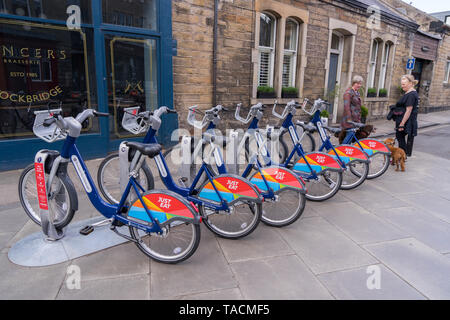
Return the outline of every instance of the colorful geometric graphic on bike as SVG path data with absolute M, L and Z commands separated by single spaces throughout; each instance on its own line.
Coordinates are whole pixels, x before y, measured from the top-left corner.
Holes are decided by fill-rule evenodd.
M 253 176 L 250 182 L 254 184 L 261 190 L 267 192 L 269 191 L 267 185 L 275 192 L 288 188 L 291 189 L 301 190 L 305 191 L 305 188 L 298 176 L 283 168 L 277 167 L 268 167 L 262 169 Z M 267 182 L 267 184 L 265 183 L 264 178 Z
M 300 158 L 293 168 L 294 171 L 298 171 L 307 173 L 311 174 L 311 169 L 315 171 L 317 175 L 318 174 L 323 171 L 327 170 L 336 171 L 342 171 L 342 169 L 338 162 L 332 157 L 325 153 L 319 152 L 311 153 L 307 154 L 303 157 Z
M 378 153 L 386 154 L 390 154 L 391 153 L 387 146 L 381 142 L 377 140 L 371 139 L 366 139 L 362 140 L 359 140 L 359 142 L 365 153 L 366 152 L 369 156 L 369 157 L 374 155 Z M 360 146 L 356 142 L 355 147 L 356 147 Z
M 368 159 L 365 153 L 360 149 L 350 145 L 340 145 L 329 151 L 328 154 L 332 156 L 333 158 L 337 159 L 339 158 L 335 155 L 337 154 L 342 162 L 345 164 L 347 164 L 353 161 L 364 161 L 362 162 L 368 161 Z
M 152 222 L 146 210 L 148 210 L 154 219 L 157 219 L 160 224 L 175 218 L 182 220 L 187 219 L 187 220 L 194 219 L 193 208 L 190 208 L 185 204 L 179 200 L 169 195 L 161 193 L 151 193 L 142 196 L 145 206 L 145 208 L 140 199 L 135 200 L 128 213 L 128 217 L 147 222 Z
M 240 200 L 240 198 L 261 199 L 255 188 L 240 177 L 231 176 L 227 176 L 217 177 L 213 179 L 214 187 L 211 181 L 206 184 L 199 194 L 199 198 L 202 199 L 213 201 L 220 203 L 221 201 L 220 197 L 229 203 Z

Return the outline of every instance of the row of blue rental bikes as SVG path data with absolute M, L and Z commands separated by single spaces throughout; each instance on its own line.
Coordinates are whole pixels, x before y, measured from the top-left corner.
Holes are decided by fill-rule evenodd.
M 122 141 L 118 153 L 111 154 L 102 161 L 97 172 L 97 187 L 76 145 L 83 123 L 91 118 L 110 116 L 88 108 L 75 117 L 63 117 L 61 108 L 36 112 L 33 133 L 48 143 L 64 139 L 61 150 L 41 150 L 36 155 L 34 163 L 23 170 L 19 182 L 20 201 L 27 215 L 36 223 L 42 225 L 50 220 L 59 231 L 69 224 L 78 208 L 77 192 L 68 174 L 68 163 L 72 164 L 92 204 L 105 218 L 102 225 L 107 224 L 112 231 L 136 244 L 139 249 L 150 258 L 163 263 L 178 263 L 190 257 L 196 250 L 200 241 L 200 224 L 204 223 L 209 230 L 221 237 L 229 239 L 239 239 L 252 233 L 261 221 L 269 226 L 282 227 L 296 222 L 304 211 L 306 200 L 323 201 L 331 198 L 341 189 L 347 190 L 359 187 L 365 180 L 380 177 L 389 168 L 390 152 L 384 144 L 374 139 L 356 140 L 355 132 L 362 124 L 354 123 L 355 128 L 350 130 L 343 145 L 334 146 L 328 133 L 338 130 L 322 125 L 320 113 L 328 103 L 319 99 L 312 103 L 305 99 L 301 105 L 293 101 L 286 104 L 282 113 L 278 113 L 275 103 L 271 114 L 280 119 L 280 127 L 258 128 L 265 106 L 260 103 L 250 107 L 246 119 L 240 116 L 241 104 L 235 109 L 235 119 L 249 126 L 246 130 L 236 131 L 224 136 L 217 133 L 222 113 L 230 110 L 219 105 L 203 112 L 194 106 L 189 109 L 187 122 L 200 132 L 199 138 L 183 136 L 178 144 L 164 152 L 156 137 L 163 121 L 161 116 L 177 112 L 165 106 L 153 111 L 141 111 L 139 106 L 124 109 L 122 127 L 134 135 L 146 134 L 141 142 Z M 165 189 L 156 189 L 148 158 L 153 159 Z M 300 108 L 312 118 L 308 123 L 293 120 Z M 323 145 L 316 152 L 312 135 L 317 130 Z M 88 226 L 79 231 L 82 235 L 87 235 L 100 224 Z M 203 120 L 195 119 L 199 113 Z

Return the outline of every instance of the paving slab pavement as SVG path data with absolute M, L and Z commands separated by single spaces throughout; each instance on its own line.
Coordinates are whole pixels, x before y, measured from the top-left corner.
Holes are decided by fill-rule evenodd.
M 319 203 L 307 202 L 304 217 L 286 228 L 272 228 L 262 225 L 248 238 L 234 241 L 218 238 L 203 226 L 201 243 L 196 253 L 189 260 L 177 265 L 169 266 L 150 261 L 131 243 L 126 243 L 83 257 L 49 267 L 29 268 L 18 266 L 8 260 L 7 254 L 12 244 L 41 229 L 28 220 L 17 199 L 17 182 L 21 170 L 0 173 L 0 299 L 219 299 L 223 300 L 256 299 L 450 299 L 449 275 L 450 271 L 450 254 L 448 245 L 450 186 L 448 177 L 449 159 L 434 157 L 424 152 L 417 151 L 414 158 L 408 159 L 406 172 L 395 172 L 392 167 L 380 178 L 368 181 L 355 190 L 338 192 L 335 198 Z M 76 219 L 87 219 L 98 215 L 85 196 L 79 193 L 81 212 L 76 214 Z M 71 266 L 78 266 L 81 273 L 80 289 L 70 289 L 68 274 Z M 381 275 L 380 289 L 368 289 L 367 282 L 371 274 L 366 272 L 378 267 Z M 91 172 L 95 173 L 100 160 L 87 161 Z M 439 115 L 432 115 L 429 122 L 439 120 Z M 76 188 L 81 190 L 81 185 L 77 182 Z M 160 179 L 156 179 L 156 184 L 160 186 Z M 402 186 L 410 187 L 407 192 Z M 437 170 L 438 165 L 445 170 Z

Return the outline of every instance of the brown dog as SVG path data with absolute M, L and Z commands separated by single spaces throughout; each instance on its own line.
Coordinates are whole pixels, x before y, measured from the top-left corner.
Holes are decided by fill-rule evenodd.
M 391 138 L 387 138 L 384 142 L 390 150 L 391 151 L 392 165 L 397 165 L 396 171 L 399 171 L 399 164 L 401 167 L 401 171 L 405 171 L 405 166 L 406 154 L 404 150 L 395 146 L 395 139 Z

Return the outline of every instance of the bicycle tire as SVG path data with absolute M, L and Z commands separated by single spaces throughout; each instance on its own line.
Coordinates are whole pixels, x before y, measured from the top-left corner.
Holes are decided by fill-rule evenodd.
M 365 162 L 361 162 L 356 160 L 346 165 L 348 168 L 344 171 L 343 176 L 343 181 L 340 188 L 343 190 L 350 190 L 356 188 L 362 184 L 366 179 L 369 172 L 369 163 Z M 358 178 L 355 182 L 351 183 L 348 184 L 344 183 L 345 179 L 345 175 L 349 173 L 347 172 L 351 172 L 352 175 L 358 177 Z M 364 168 L 364 170 L 362 174 L 360 172 L 356 172 L 354 168 L 356 164 L 361 164 Z
M 252 233 L 256 228 L 261 220 L 262 212 L 262 204 L 255 201 L 247 199 L 239 202 L 235 202 L 232 206 L 234 212 L 230 214 L 226 213 L 221 213 L 214 210 L 208 209 L 202 204 L 198 205 L 199 212 L 203 218 L 203 222 L 208 229 L 215 234 L 223 238 L 235 240 L 246 236 Z M 217 225 L 222 217 L 227 217 L 236 216 L 236 206 L 242 204 L 242 207 L 248 206 L 250 212 L 244 213 L 248 217 L 250 213 L 254 216 L 249 223 L 245 222 L 239 224 L 238 219 L 233 218 L 236 229 L 241 228 L 237 231 L 225 230 L 218 227 Z M 204 183 L 199 190 L 199 195 L 203 189 L 209 182 L 209 180 L 204 182 Z M 234 175 L 228 175 L 230 176 L 241 177 Z M 209 214 L 205 211 L 209 210 Z M 228 218 L 224 218 L 221 220 L 225 220 Z M 220 215 L 220 218 L 216 220 Z M 213 214 L 212 211 L 215 211 Z
M 306 199 L 317 202 L 321 202 L 329 199 L 333 197 L 340 189 L 342 182 L 343 178 L 342 176 L 342 172 L 333 172 L 328 170 L 318 175 L 318 180 L 314 179 L 304 179 L 307 191 L 305 195 Z M 329 193 L 325 193 L 321 195 L 313 195 L 311 194 L 314 189 L 314 184 L 318 184 L 322 180 L 327 181 L 328 185 L 333 185 Z M 335 181 L 328 176 L 332 174 L 337 176 Z
M 49 210 L 55 210 L 56 206 L 63 210 L 62 214 L 55 214 L 55 218 L 54 223 L 55 227 L 61 229 L 68 225 L 72 220 L 75 213 L 78 207 L 78 200 L 73 183 L 67 175 L 60 175 L 56 174 L 54 178 L 51 188 L 53 187 L 55 182 L 61 181 L 62 185 L 67 193 L 62 196 L 62 194 L 55 194 L 55 199 L 48 199 Z M 29 218 L 38 225 L 41 226 L 41 222 L 37 197 L 36 180 L 34 172 L 35 168 L 34 164 L 31 164 L 23 170 L 19 179 L 18 189 L 19 193 L 19 198 L 22 206 Z M 34 200 L 29 199 L 25 194 L 33 195 L 34 193 L 36 199 Z M 61 202 L 62 201 L 68 199 L 68 207 L 66 202 L 59 204 L 57 202 L 57 196 Z M 46 191 L 50 194 L 52 193 L 52 189 Z M 48 178 L 48 174 L 45 173 L 46 179 Z
M 263 213 L 262 211 L 261 221 L 265 224 L 269 226 L 276 227 L 284 227 L 289 225 L 293 223 L 299 219 L 303 213 L 305 207 L 306 199 L 305 194 L 291 189 L 287 189 L 289 190 L 284 190 L 277 194 L 275 202 L 265 199 L 265 200 L 262 206 Z M 285 209 L 281 206 L 286 205 L 288 206 L 296 202 L 295 197 L 299 198 L 298 199 L 298 206 L 293 210 L 290 208 Z M 280 212 L 293 212 L 286 218 L 282 219 L 278 219 L 280 216 Z M 251 181 L 254 175 L 258 174 L 257 170 L 249 179 Z
M 119 163 L 114 170 L 111 169 L 113 173 L 109 176 L 118 180 L 113 182 L 114 187 L 111 186 L 107 187 L 105 183 L 106 170 L 111 163 L 115 160 L 119 161 L 119 156 L 118 152 L 116 152 L 107 156 L 101 163 L 97 172 L 97 181 L 100 191 L 104 197 L 109 203 L 114 204 L 118 204 L 120 200 L 122 194 L 120 191 L 120 182 Z M 145 181 L 141 180 L 140 183 L 143 188 L 147 190 L 151 190 L 154 189 L 154 178 L 152 173 L 145 161 L 144 161 L 140 171 L 144 172 Z M 118 194 L 119 199 L 117 199 L 113 196 L 113 192 L 114 193 Z
M 168 228 L 166 228 L 167 233 L 164 235 L 149 234 L 144 231 L 129 225 L 130 234 L 139 250 L 152 259 L 159 262 L 169 264 L 174 264 L 182 262 L 192 256 L 199 246 L 201 235 L 201 231 L 200 224 L 196 224 L 191 222 L 173 220 L 170 224 Z M 156 250 L 150 248 L 155 244 L 157 248 L 159 243 L 168 243 L 174 247 L 169 249 L 174 255 L 172 256 L 154 251 Z M 193 214 L 197 215 L 191 204 L 178 194 L 164 189 L 163 193 L 168 194 L 176 198 L 188 207 L 190 207 Z M 182 249 L 178 246 L 181 238 L 181 243 L 188 243 L 187 248 L 179 252 L 177 251 Z M 191 232 L 192 234 L 187 241 L 182 241 L 186 236 L 187 232 Z M 156 239 L 149 241 L 147 246 L 145 237 Z M 174 233 L 176 227 L 176 235 L 172 238 L 169 237 Z M 138 198 L 136 197 L 131 203 L 137 202 Z M 157 241 L 162 238 L 161 242 Z
M 385 173 L 389 167 L 391 158 L 391 155 L 385 154 L 381 154 L 380 153 L 373 155 L 371 158 L 371 162 L 369 166 L 369 173 L 367 177 L 368 180 L 374 179 L 379 177 Z M 371 168 L 373 168 L 374 159 L 376 159 L 380 157 L 381 156 L 383 156 L 384 160 L 383 166 L 382 166 L 380 170 L 374 171 L 376 172 L 371 171 Z

